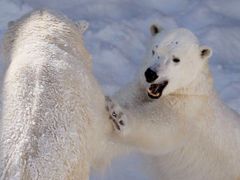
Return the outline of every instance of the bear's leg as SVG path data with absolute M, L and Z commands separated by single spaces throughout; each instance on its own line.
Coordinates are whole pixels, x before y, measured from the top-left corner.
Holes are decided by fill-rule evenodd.
M 112 122 L 114 129 L 113 137 L 119 142 L 129 145 L 136 148 L 141 151 L 149 154 L 154 155 L 164 154 L 170 152 L 178 147 L 184 143 L 186 139 L 185 137 L 186 133 L 185 125 L 181 119 L 181 118 L 175 115 L 171 114 L 171 120 L 172 121 L 168 122 L 168 117 L 165 119 L 151 119 L 151 112 L 148 112 L 150 116 L 148 120 L 148 114 L 146 110 L 149 110 L 148 104 L 143 105 L 137 108 L 141 108 L 143 109 L 131 108 L 125 108 L 121 107 L 117 102 L 113 100 L 106 96 L 106 107 L 109 113 L 111 122 Z M 163 110 L 159 110 L 159 117 L 163 117 L 167 114 Z

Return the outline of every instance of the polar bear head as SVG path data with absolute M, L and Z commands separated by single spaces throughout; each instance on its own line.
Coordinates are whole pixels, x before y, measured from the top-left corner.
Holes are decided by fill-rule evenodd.
M 147 91 L 149 97 L 155 99 L 159 98 L 161 95 L 165 95 L 173 93 L 182 88 L 185 88 L 194 80 L 204 67 L 212 53 L 212 50 L 208 47 L 199 45 L 197 37 L 190 31 L 186 29 L 180 28 L 175 29 L 170 31 L 166 31 L 156 25 L 152 25 L 150 29 L 152 36 L 152 41 L 146 60 L 144 67 L 143 74 Z

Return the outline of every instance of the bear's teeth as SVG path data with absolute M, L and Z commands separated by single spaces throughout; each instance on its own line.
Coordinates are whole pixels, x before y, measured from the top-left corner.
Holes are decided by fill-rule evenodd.
M 157 94 L 152 93 L 152 91 L 150 91 L 149 89 L 147 90 L 150 95 L 156 97 L 157 97 L 161 94 L 159 93 L 155 93 Z

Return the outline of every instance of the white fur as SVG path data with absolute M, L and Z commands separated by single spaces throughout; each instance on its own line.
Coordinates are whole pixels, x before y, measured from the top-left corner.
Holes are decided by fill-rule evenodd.
M 133 83 L 119 91 L 114 97 L 115 101 L 123 108 L 125 128 L 120 131 L 128 130 L 124 133 L 118 133 L 118 141 L 132 145 L 150 155 L 147 161 L 150 163 L 150 168 L 155 174 L 154 179 L 165 180 L 240 180 L 240 115 L 228 108 L 218 97 L 213 87 L 212 77 L 208 67 L 208 59 L 211 55 L 211 49 L 206 47 L 200 46 L 196 37 L 189 31 L 185 29 L 177 29 L 170 31 L 164 31 L 160 33 L 153 34 L 152 44 L 139 76 L 141 78 L 136 78 Z M 144 72 L 148 67 L 154 68 L 159 77 L 153 83 L 157 83 L 167 79 L 169 83 L 163 91 L 162 98 L 155 100 L 149 99 L 145 91 L 150 85 L 145 81 Z M 172 61 L 173 56 L 179 57 L 181 61 L 177 64 Z M 157 53 L 152 55 L 153 48 Z M 203 49 L 207 50 L 201 55 Z M 160 56 L 159 60 L 156 56 Z
M 5 59 L 9 65 L 3 83 L 2 104 L 0 128 L 0 179 L 52 179 L 73 179 L 88 180 L 90 168 L 93 165 L 101 167 L 105 161 L 111 158 L 110 154 L 113 150 L 113 143 L 108 140 L 108 135 L 112 130 L 112 126 L 108 120 L 109 116 L 105 109 L 105 101 L 104 96 L 91 71 L 91 57 L 84 47 L 83 43 L 82 34 L 86 29 L 86 23 L 74 23 L 67 18 L 46 10 L 40 10 L 27 15 L 10 25 L 4 41 L 4 51 Z

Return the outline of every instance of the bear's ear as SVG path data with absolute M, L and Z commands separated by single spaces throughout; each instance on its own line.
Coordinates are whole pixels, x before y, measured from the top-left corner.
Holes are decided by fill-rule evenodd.
M 8 28 L 9 28 L 14 25 L 15 22 L 13 21 L 9 21 L 8 24 Z
M 84 34 L 87 29 L 88 29 L 89 25 L 89 23 L 87 22 L 88 21 L 82 20 L 75 23 L 75 24 L 81 34 Z
M 200 55 L 202 59 L 209 59 L 211 57 L 212 53 L 212 49 L 206 46 L 202 46 L 201 48 L 200 46 Z
M 152 36 L 154 36 L 159 33 L 163 30 L 163 28 L 155 24 L 154 24 L 150 26 L 150 31 Z

